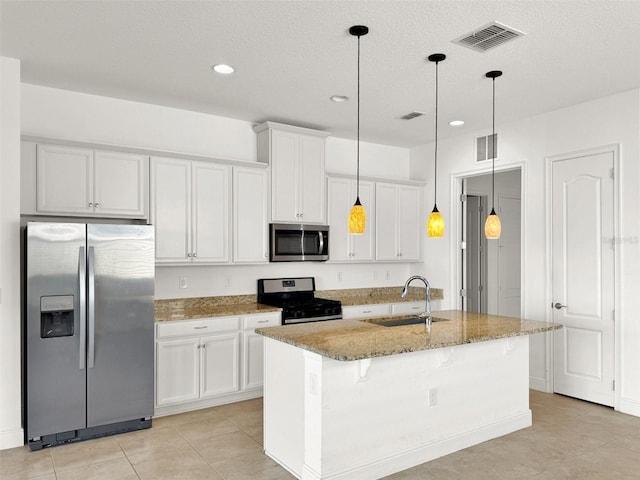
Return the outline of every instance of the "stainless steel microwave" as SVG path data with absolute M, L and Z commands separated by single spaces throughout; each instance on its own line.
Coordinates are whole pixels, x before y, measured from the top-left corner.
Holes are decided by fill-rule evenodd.
M 270 262 L 276 262 L 299 261 L 326 261 L 329 257 L 329 226 L 325 225 L 281 224 L 270 224 Z

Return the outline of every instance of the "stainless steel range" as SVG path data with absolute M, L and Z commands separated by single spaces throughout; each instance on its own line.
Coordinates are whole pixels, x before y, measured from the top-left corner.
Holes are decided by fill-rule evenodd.
M 257 299 L 258 303 L 274 306 L 282 308 L 282 325 L 307 322 L 342 319 L 341 301 L 318 298 L 315 297 L 315 277 L 299 277 L 297 278 L 258 279 L 258 294 Z

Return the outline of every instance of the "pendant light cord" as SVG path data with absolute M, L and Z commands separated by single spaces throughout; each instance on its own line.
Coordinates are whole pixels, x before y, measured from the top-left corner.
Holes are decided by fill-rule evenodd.
M 495 149 L 496 145 L 495 126 L 495 76 L 492 80 L 493 90 L 493 95 L 492 112 L 493 110 L 492 119 L 492 211 L 494 211 L 494 202 L 495 180 Z
M 358 59 L 357 66 L 357 200 L 359 200 L 359 166 L 360 144 L 360 80 L 360 35 L 358 35 L 358 46 L 357 55 Z
M 435 138 L 434 161 L 434 207 L 436 206 L 437 192 L 437 168 L 438 146 L 438 63 L 440 62 L 436 62 L 435 97 Z

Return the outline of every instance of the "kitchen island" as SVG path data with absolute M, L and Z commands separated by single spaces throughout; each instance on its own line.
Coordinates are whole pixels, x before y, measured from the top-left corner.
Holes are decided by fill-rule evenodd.
M 434 321 L 428 330 L 424 323 L 395 326 L 383 326 L 390 318 L 359 320 L 340 320 L 256 329 L 265 339 L 264 434 L 264 452 L 297 477 L 304 479 L 367 479 L 378 478 L 531 425 L 528 395 L 529 335 L 560 328 L 558 324 L 457 311 L 443 311 L 432 314 Z

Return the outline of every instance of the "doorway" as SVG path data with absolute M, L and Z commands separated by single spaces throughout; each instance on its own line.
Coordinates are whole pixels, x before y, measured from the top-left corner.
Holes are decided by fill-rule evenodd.
M 567 155 L 550 159 L 551 187 L 550 215 L 551 241 L 550 249 L 551 267 L 551 303 L 553 321 L 563 324 L 563 328 L 555 331 L 553 339 L 554 392 L 609 406 L 614 406 L 615 350 L 615 293 L 616 275 L 615 216 L 615 175 L 616 149 L 605 149 L 600 151 Z
M 462 194 L 461 198 L 460 287 L 460 305 L 463 310 L 468 311 L 515 317 L 521 317 L 521 168 L 495 173 L 495 202 L 494 207 L 501 219 L 503 229 L 499 240 L 487 240 L 484 235 L 484 223 L 487 215 L 491 208 L 491 192 L 492 180 L 491 173 L 460 178 Z

